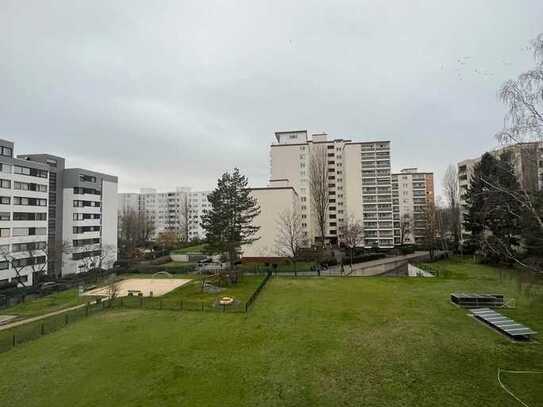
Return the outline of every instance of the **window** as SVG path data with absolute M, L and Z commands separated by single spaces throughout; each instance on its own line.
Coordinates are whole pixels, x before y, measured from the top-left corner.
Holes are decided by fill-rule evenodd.
M 0 198 L 0 204 L 7 205 L 9 205 L 11 201 L 11 199 L 12 198 L 3 196 L 1 197 Z
M 1 238 L 10 237 L 10 229 L 8 228 L 0 228 L 0 236 Z
M 85 182 L 97 183 L 96 182 L 96 177 L 89 175 L 84 174 L 80 174 L 80 181 Z
M 14 205 L 31 206 L 47 206 L 47 200 L 45 199 L 32 198 L 20 197 L 14 197 Z
M 9 269 L 9 262 L 7 261 L 1 261 L 0 264 L 0 270 L 5 270 Z M 7 279 L 3 280 L 0 280 L 0 286 L 2 282 L 7 282 Z
M 86 194 L 101 195 L 101 191 L 91 188 L 75 187 L 73 188 L 74 194 Z
M 41 228 L 38 228 L 33 227 L 29 228 L 13 228 L 13 235 L 14 237 L 19 236 L 27 236 L 42 235 L 46 235 L 47 230 L 45 227 Z
M 10 219 L 10 213 L 8 212 L 0 212 L 0 221 L 9 221 Z
M 6 179 L 0 179 L 0 188 L 9 189 L 11 188 L 11 181 Z
M 32 250 L 45 250 L 47 247 L 47 243 L 44 241 L 40 242 L 36 242 L 20 243 L 14 243 L 12 246 L 12 251 L 15 252 L 20 252 Z
M 34 191 L 43 192 L 47 192 L 48 187 L 47 186 L 47 185 L 31 183 L 19 182 L 14 182 L 14 184 L 13 188 L 17 190 Z
M 94 257 L 101 256 L 102 253 L 101 250 L 96 250 L 87 252 L 73 253 L 72 255 L 72 259 L 75 260 L 79 260 L 90 257 Z
M 74 226 L 73 229 L 73 233 L 75 234 L 79 234 L 83 233 L 100 231 L 100 226 Z
M 89 239 L 79 239 L 73 240 L 73 245 L 74 247 L 78 247 L 96 244 L 98 244 L 100 243 L 100 239 L 98 238 L 91 238 Z
M 13 215 L 13 220 L 16 221 L 43 221 L 47 220 L 47 213 L 43 212 L 36 213 L 30 212 L 32 213 L 20 212 L 14 212 Z
M 14 173 L 17 174 L 23 175 L 32 176 L 43 178 L 47 178 L 48 177 L 48 173 L 47 171 L 38 169 L 20 166 L 15 165 L 17 166 L 14 166 Z
M 12 149 L 9 147 L 2 146 L 0 149 L 0 151 L 1 155 L 9 157 L 12 157 Z
M 74 200 L 73 203 L 73 207 L 100 207 L 100 202 L 92 201 L 86 201 L 78 200 Z
M 32 257 L 20 259 L 18 259 L 13 262 L 14 266 L 19 267 L 23 267 L 36 264 L 43 264 L 47 261 L 45 256 L 38 256 L 36 257 Z
M 10 173 L 12 172 L 12 168 L 11 165 L 2 163 L 0 163 L 0 172 Z

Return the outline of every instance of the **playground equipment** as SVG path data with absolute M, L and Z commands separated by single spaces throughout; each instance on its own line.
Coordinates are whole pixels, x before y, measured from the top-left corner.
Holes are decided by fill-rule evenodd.
M 226 296 L 224 297 L 223 297 L 219 300 L 219 304 L 222 305 L 230 305 L 234 303 L 234 298 Z
M 153 278 L 161 276 L 164 276 L 168 278 L 173 278 L 173 275 L 165 271 L 160 271 L 155 273 L 152 275 L 152 279 Z

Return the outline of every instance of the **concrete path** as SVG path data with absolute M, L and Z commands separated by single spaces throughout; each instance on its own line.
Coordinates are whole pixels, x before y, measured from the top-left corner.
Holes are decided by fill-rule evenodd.
M 16 321 L 12 323 L 10 323 L 0 326 L 0 331 L 6 330 L 12 328 L 24 325 L 47 318 L 52 316 L 64 314 L 64 313 L 82 308 L 86 306 L 86 304 L 79 305 L 63 309 L 53 312 L 34 317 Z
M 353 264 L 352 271 L 350 265 L 344 265 L 344 275 L 359 276 L 375 276 L 393 272 L 401 268 L 405 268 L 405 273 L 407 276 L 407 263 L 414 261 L 421 261 L 430 259 L 429 253 L 426 251 L 420 251 L 406 255 L 385 258 L 361 263 Z M 348 257 L 344 260 L 348 263 Z M 335 269 L 340 269 L 336 265 Z

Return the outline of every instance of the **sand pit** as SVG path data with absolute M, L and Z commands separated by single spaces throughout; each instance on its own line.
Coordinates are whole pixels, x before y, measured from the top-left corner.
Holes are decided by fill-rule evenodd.
M 141 292 L 143 296 L 148 297 L 152 296 L 155 297 L 163 295 L 190 282 L 190 279 L 129 279 L 125 280 L 122 280 L 116 283 L 117 289 L 117 297 L 127 296 L 131 293 L 136 296 Z M 83 295 L 94 296 L 109 296 L 109 287 L 105 287 L 97 288 L 83 293 Z

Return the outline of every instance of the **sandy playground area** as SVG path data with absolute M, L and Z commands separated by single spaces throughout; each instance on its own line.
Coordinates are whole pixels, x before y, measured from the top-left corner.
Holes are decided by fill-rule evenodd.
M 130 292 L 136 297 L 140 292 L 146 297 L 154 296 L 154 297 L 163 295 L 190 282 L 190 279 L 128 279 L 117 282 L 116 285 L 118 290 L 117 297 L 128 296 Z M 97 296 L 103 296 L 107 297 L 109 294 L 109 286 L 97 288 L 86 292 L 82 295 Z

